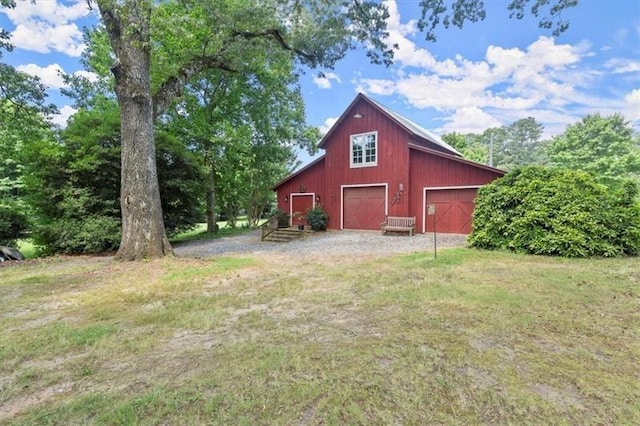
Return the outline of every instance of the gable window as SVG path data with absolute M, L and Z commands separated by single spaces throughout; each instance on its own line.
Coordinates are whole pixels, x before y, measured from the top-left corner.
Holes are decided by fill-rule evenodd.
M 350 139 L 350 145 L 351 151 L 350 158 L 351 168 L 360 167 L 368 167 L 377 165 L 377 132 L 370 132 L 368 133 L 352 135 Z

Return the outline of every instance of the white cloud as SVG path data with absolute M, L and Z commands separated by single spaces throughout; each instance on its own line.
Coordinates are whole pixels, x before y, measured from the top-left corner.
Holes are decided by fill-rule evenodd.
M 462 133 L 481 133 L 488 128 L 495 127 L 500 127 L 502 123 L 490 115 L 479 108 L 475 107 L 464 107 L 456 110 L 455 113 L 444 119 L 446 124 L 434 131 L 441 133 L 452 132 L 454 131 Z
M 319 129 L 322 135 L 325 135 L 333 126 L 337 121 L 339 117 L 329 117 L 324 121 L 323 125 L 319 126 Z
M 388 30 L 392 31 L 396 31 L 405 36 L 410 35 L 414 35 L 417 31 L 417 20 L 414 19 L 403 25 L 400 21 L 400 15 L 398 10 L 396 1 L 387 1 L 389 0 L 383 2 L 387 8 L 390 16 L 387 20 L 387 26 Z
M 54 115 L 51 120 L 53 123 L 61 127 L 66 127 L 68 119 L 77 112 L 77 110 L 67 105 L 60 108 L 59 113 Z
M 356 90 L 357 92 L 368 93 L 372 93 L 378 95 L 391 95 L 395 93 L 397 89 L 397 85 L 395 81 L 390 80 L 376 79 L 362 79 L 356 82 L 357 85 Z
M 336 74 L 332 72 L 326 72 L 314 77 L 314 82 L 319 88 L 324 89 L 330 89 L 332 86 L 331 79 L 338 83 L 342 83 L 340 77 Z
M 73 57 L 80 56 L 84 48 L 84 44 L 81 31 L 73 21 L 89 15 L 90 11 L 85 1 L 78 1 L 68 5 L 52 1 L 18 1 L 15 8 L 3 10 L 16 27 L 12 34 L 11 42 L 17 47 L 40 53 L 60 52 Z
M 580 61 L 580 53 L 585 53 L 589 46 L 581 44 L 574 46 L 567 44 L 556 45 L 553 38 L 541 36 L 527 48 L 527 60 L 537 60 L 532 65 L 539 68 L 548 67 L 563 67 Z
M 405 66 L 412 66 L 425 68 L 429 68 L 434 65 L 436 61 L 432 54 L 426 50 L 417 48 L 416 44 L 406 37 L 416 31 L 412 29 L 412 24 L 400 25 L 400 18 L 395 1 L 387 1 L 386 4 L 390 14 L 387 28 L 389 35 L 387 42 L 387 46 L 398 46 L 394 53 L 394 61 Z
M 624 111 L 624 116 L 628 119 L 634 122 L 640 120 L 640 89 L 634 89 L 629 93 L 625 96 L 624 100 L 626 104 L 626 107 Z
M 40 53 L 60 52 L 72 57 L 79 57 L 85 48 L 82 38 L 82 33 L 75 24 L 69 24 L 57 26 L 52 26 L 46 23 L 40 22 L 28 22 L 30 23 L 18 25 L 12 33 L 11 41 L 16 47 Z
M 78 75 L 78 76 L 86 78 L 89 82 L 93 83 L 98 82 L 99 78 L 98 74 L 89 71 L 81 70 L 80 70 L 75 72 L 74 71 L 73 75 Z
M 58 89 L 65 86 L 61 73 L 65 72 L 59 64 L 51 64 L 45 67 L 41 67 L 34 64 L 27 64 L 25 65 L 20 65 L 15 68 L 19 71 L 35 76 L 39 77 L 42 83 L 52 89 Z
M 85 0 L 68 1 L 63 4 L 62 2 L 47 0 L 34 2 L 23 0 L 16 2 L 16 8 L 4 10 L 9 18 L 14 24 L 23 23 L 36 18 L 44 20 L 53 24 L 64 24 L 82 17 L 89 15 L 90 11 Z
M 400 95 L 411 106 L 422 109 L 431 108 L 441 113 L 441 119 L 446 123 L 441 130 L 448 131 L 461 131 L 482 130 L 495 125 L 508 124 L 523 117 L 532 116 L 556 130 L 580 118 L 575 112 L 591 111 L 593 105 L 610 108 L 615 108 L 627 103 L 623 99 L 613 100 L 596 94 L 594 82 L 603 83 L 611 71 L 589 69 L 586 64 L 586 58 L 594 57 L 589 41 L 582 41 L 576 44 L 560 44 L 550 37 L 540 36 L 524 48 L 492 45 L 487 48 L 483 60 L 470 60 L 460 55 L 440 61 L 427 50 L 419 47 L 411 40 L 415 24 L 412 20 L 403 25 L 395 2 L 390 0 L 387 4 L 390 12 L 388 44 L 397 44 L 399 48 L 395 54 L 396 67 L 392 76 L 384 79 L 359 78 L 356 83 L 358 90 L 375 95 L 389 96 Z M 619 72 L 630 72 L 640 65 L 637 61 L 610 63 Z
M 62 76 L 65 72 L 59 64 L 55 63 L 44 67 L 41 67 L 35 64 L 26 64 L 17 66 L 16 69 L 22 72 L 39 77 L 42 83 L 48 87 L 48 89 L 58 89 L 66 87 Z M 99 78 L 97 74 L 87 71 L 81 70 L 73 73 L 73 75 L 78 75 L 87 79 L 91 82 L 96 82 Z
M 614 58 L 605 62 L 604 67 L 610 69 L 614 74 L 635 73 L 640 72 L 640 62 L 639 60 L 623 58 Z

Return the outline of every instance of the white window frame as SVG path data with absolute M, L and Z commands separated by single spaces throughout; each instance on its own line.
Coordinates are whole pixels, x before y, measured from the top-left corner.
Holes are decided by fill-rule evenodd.
M 374 167 L 378 165 L 377 161 L 379 154 L 378 134 L 377 130 L 372 132 L 369 132 L 351 135 L 350 138 L 349 148 L 350 156 L 350 168 Z M 354 153 L 353 148 L 354 142 L 354 138 L 360 137 L 362 138 L 369 135 L 374 135 L 375 139 L 374 145 L 375 153 L 375 161 L 366 162 L 366 145 L 367 144 L 363 145 L 362 154 L 362 163 L 354 163 Z

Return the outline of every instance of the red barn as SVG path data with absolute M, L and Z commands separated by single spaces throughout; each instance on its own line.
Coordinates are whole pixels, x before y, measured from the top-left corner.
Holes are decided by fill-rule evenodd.
M 378 230 L 386 215 L 395 216 L 416 217 L 416 232 L 433 231 L 433 216 L 427 216 L 427 205 L 434 204 L 437 232 L 470 234 L 474 201 L 479 187 L 503 175 L 503 171 L 462 158 L 460 153 L 429 131 L 362 94 L 358 95 L 318 145 L 326 154 L 284 179 L 273 188 L 277 193 L 278 207 L 294 216 L 296 212 L 304 212 L 318 204 L 322 205 L 329 215 L 328 229 Z

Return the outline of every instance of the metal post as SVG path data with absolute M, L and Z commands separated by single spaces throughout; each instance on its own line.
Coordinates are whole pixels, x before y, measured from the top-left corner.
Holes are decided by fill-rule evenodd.
M 436 223 L 435 204 L 434 206 L 434 212 L 433 216 L 434 226 L 434 259 L 437 259 L 437 238 L 436 227 Z
M 427 215 L 429 216 L 433 216 L 434 224 L 433 228 L 434 240 L 434 259 L 437 259 L 437 247 L 436 226 L 436 208 L 435 204 L 428 204 L 427 209 Z

